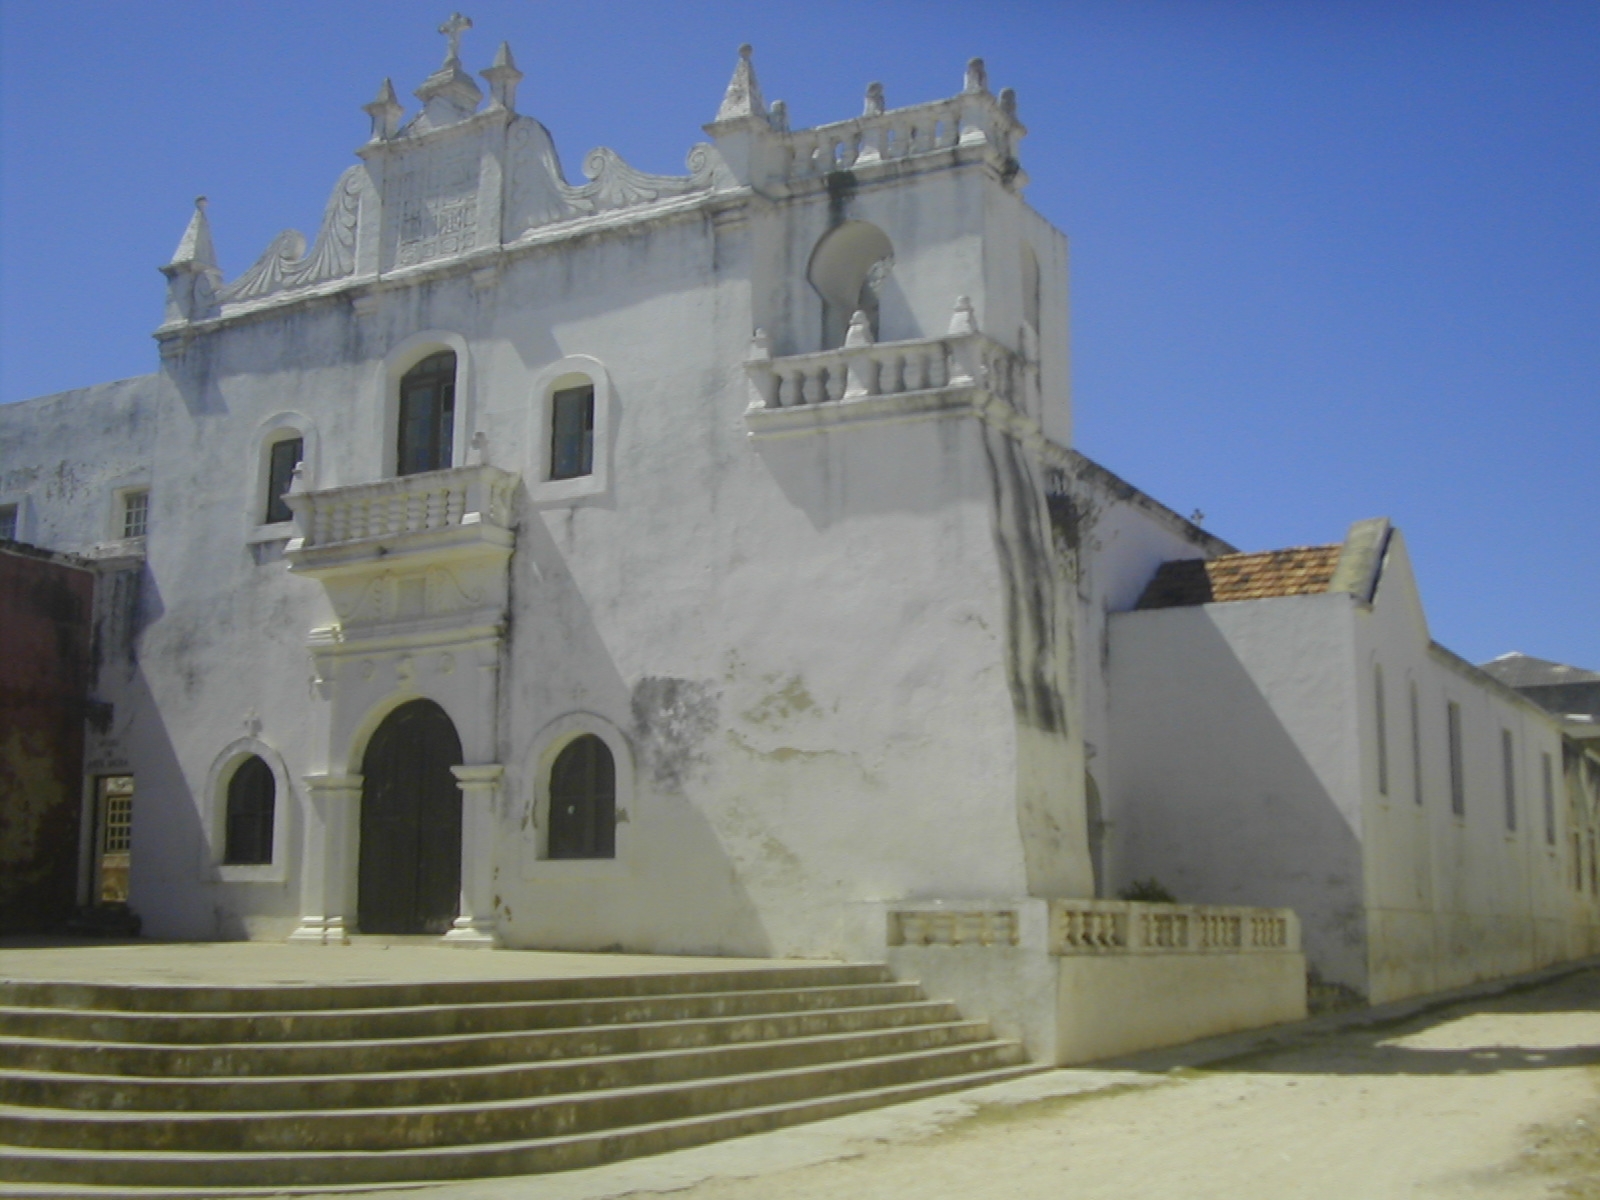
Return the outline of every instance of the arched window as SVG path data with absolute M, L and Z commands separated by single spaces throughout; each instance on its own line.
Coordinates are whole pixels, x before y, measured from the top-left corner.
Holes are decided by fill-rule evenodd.
M 616 793 L 615 764 L 610 750 L 598 735 L 585 734 L 572 741 L 560 753 L 551 766 L 548 857 L 552 859 L 594 859 L 615 857 Z
M 304 440 L 302 436 L 288 435 L 273 441 L 268 448 L 267 483 L 262 524 L 272 524 L 290 521 L 293 515 L 284 497 L 291 485 L 295 468 L 301 463 L 304 453 Z
M 232 774 L 227 789 L 224 865 L 251 865 L 268 864 L 272 861 L 276 792 L 276 784 L 270 767 L 259 756 L 251 755 L 242 761 Z
M 551 394 L 551 436 L 549 480 L 562 480 L 588 476 L 594 471 L 595 390 L 592 383 L 585 382 L 559 388 Z
M 886 234 L 876 226 L 863 221 L 848 221 L 836 227 L 821 239 L 813 252 L 808 271 L 808 280 L 823 300 L 823 350 L 842 346 L 853 315 L 859 310 L 865 314 L 875 339 L 879 337 L 879 296 L 893 266 L 893 248 Z
M 405 475 L 447 468 L 452 465 L 456 364 L 454 351 L 442 351 L 425 358 L 404 374 L 399 385 L 398 434 L 396 474 Z

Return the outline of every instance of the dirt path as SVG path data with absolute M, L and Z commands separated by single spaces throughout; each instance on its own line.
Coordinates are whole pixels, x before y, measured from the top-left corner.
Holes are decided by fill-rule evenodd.
M 1539 986 L 1452 1007 L 1386 1026 L 1302 1037 L 1295 1044 L 1197 1068 L 1164 1068 L 1151 1060 L 1102 1091 L 987 1107 L 937 1129 L 876 1142 L 852 1142 L 835 1160 L 733 1178 L 723 1175 L 674 1189 L 670 1182 L 619 1193 L 642 1197 L 670 1190 L 674 1200 L 968 1200 L 991 1197 L 1001 1200 L 1202 1200 L 1239 1197 L 1375 1200 L 1397 1197 L 1600 1197 L 1600 967 Z

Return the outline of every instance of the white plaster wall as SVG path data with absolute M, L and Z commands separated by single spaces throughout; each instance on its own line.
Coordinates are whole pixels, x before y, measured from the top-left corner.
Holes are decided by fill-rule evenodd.
M 803 276 L 811 246 L 840 213 L 880 224 L 896 243 L 895 295 L 884 300 L 885 338 L 943 333 L 957 293 L 985 306 L 985 221 L 1024 219 L 1018 203 L 989 206 L 977 169 L 872 186 L 831 210 L 824 192 L 781 212 L 689 214 L 522 251 L 486 276 L 434 271 L 382 286 L 359 307 L 337 292 L 241 317 L 182 342 L 156 377 L 87 394 L 50 447 L 7 439 L 7 470 L 61 456 L 66 474 L 120 461 L 148 476 L 153 496 L 137 657 L 118 699 L 118 742 L 138 779 L 132 898 L 152 934 L 187 937 L 287 934 L 300 913 L 304 777 L 360 769 L 343 733 L 331 739 L 328 689 L 315 686 L 306 635 L 334 619 L 319 583 L 287 572 L 282 531 L 259 528 L 261 432 L 287 412 L 307 425 L 309 487 L 377 481 L 391 470 L 393 378 L 434 347 L 459 353 L 455 458 L 463 463 L 472 433 L 487 434 L 489 462 L 523 475 L 508 638 L 497 712 L 455 713 L 468 759 L 506 765 L 494 865 L 502 933 L 512 944 L 791 954 L 881 954 L 883 901 L 934 896 L 1011 895 L 1083 875 L 1076 713 L 1061 731 L 1020 730 L 1007 660 L 1015 623 L 996 556 L 997 495 L 1018 521 L 1041 512 L 1037 471 L 1007 478 L 973 417 L 849 429 L 752 443 L 743 416 L 748 394 L 742 363 L 753 327 L 771 320 L 777 345 L 810 350 L 821 308 Z M 586 714 L 626 739 L 634 770 L 616 862 L 546 863 L 533 804 L 542 732 Z M 552 502 L 542 490 L 537 385 L 553 364 L 580 354 L 602 362 L 612 385 L 604 488 Z M 218 758 L 244 738 L 270 748 L 290 783 L 281 869 L 247 882 L 214 871 Z M 67 550 L 97 539 L 105 504 L 66 492 L 39 507 L 41 540 Z M 4 414 L 20 430 L 55 426 L 55 413 L 27 405 Z M 118 424 L 143 420 L 131 451 Z M 1064 297 L 1044 302 L 1064 322 Z
M 1361 848 L 1363 806 L 1353 687 L 1354 601 L 1338 594 L 1118 613 L 1110 616 L 1111 754 L 1117 824 L 1109 853 L 1112 877 L 1120 884 L 1155 877 L 1182 902 L 1292 907 L 1300 915 L 1306 959 L 1328 979 L 1365 991 L 1367 973 Z
M 1370 995 L 1375 1002 L 1523 971 L 1570 956 L 1569 927 L 1573 919 L 1568 817 L 1560 796 L 1560 733 L 1554 720 L 1431 644 L 1403 537 L 1397 530 L 1391 537 L 1374 603 L 1356 609 L 1357 704 L 1361 747 Z M 1465 792 L 1464 813 L 1452 813 L 1446 705 L 1460 705 Z M 1380 794 L 1374 665 L 1383 665 L 1389 794 Z M 1507 828 L 1502 729 L 1512 735 L 1517 827 Z M 1556 796 L 1553 840 L 1546 837 L 1541 756 L 1550 755 Z M 1421 756 L 1413 755 L 1409 689 L 1417 686 Z
M 1060 474 L 1058 486 L 1071 501 L 1074 524 L 1070 537 L 1076 562 L 1077 597 L 1074 618 L 1074 685 L 1080 704 L 1085 767 L 1100 793 L 1103 825 L 1098 834 L 1104 847 L 1097 893 L 1108 898 L 1130 880 L 1111 875 L 1114 860 L 1108 851 L 1121 826 L 1117 805 L 1123 794 L 1117 785 L 1111 742 L 1109 618 L 1112 614 L 1133 608 L 1162 561 L 1207 556 L 1226 546 L 1091 462 L 1075 454 Z

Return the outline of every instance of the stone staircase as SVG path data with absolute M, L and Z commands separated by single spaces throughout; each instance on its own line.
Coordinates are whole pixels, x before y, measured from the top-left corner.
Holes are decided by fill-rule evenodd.
M 1020 1044 L 992 1039 L 985 1023 L 962 1020 L 950 1004 L 925 999 L 918 984 L 894 982 L 884 966 L 798 964 L 711 972 L 511 981 L 231 987 L 0 982 L 0 1196 L 175 1197 L 323 1192 L 552 1171 L 593 1165 L 842 1114 L 1008 1078 L 1030 1070 Z

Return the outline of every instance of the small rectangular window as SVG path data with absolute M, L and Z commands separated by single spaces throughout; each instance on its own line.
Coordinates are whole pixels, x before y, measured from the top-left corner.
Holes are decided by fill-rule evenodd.
M 146 489 L 124 492 L 122 499 L 121 537 L 126 538 L 134 538 L 146 536 L 148 524 L 149 493 Z
M 1465 788 L 1460 709 L 1456 702 L 1447 702 L 1447 724 L 1451 804 L 1452 812 L 1457 815 L 1465 815 Z
M 592 384 L 555 391 L 552 397 L 552 430 L 550 479 L 554 480 L 575 478 L 591 474 L 593 469 L 594 391 Z
M 1414 802 L 1419 806 L 1424 804 L 1422 742 L 1420 723 L 1420 708 L 1416 683 L 1410 684 L 1410 723 Z
M 1515 831 L 1517 827 L 1517 812 L 1513 737 L 1511 731 L 1502 728 L 1501 742 L 1502 746 L 1503 780 L 1505 805 L 1505 822 L 1508 831 Z
M 1377 785 L 1379 795 L 1387 798 L 1389 790 L 1385 696 L 1382 667 L 1375 663 L 1374 673 L 1375 724 L 1376 728 Z
M 1542 756 L 1542 791 L 1544 818 L 1545 840 L 1548 845 L 1554 847 L 1556 843 L 1556 827 L 1552 756 L 1545 752 Z
M 303 439 L 297 437 L 278 441 L 271 446 L 265 514 L 265 523 L 272 524 L 291 520 L 293 514 L 283 497 L 292 483 L 294 470 L 303 458 Z
M 0 506 L 0 540 L 16 540 L 18 531 L 18 506 L 14 504 Z

